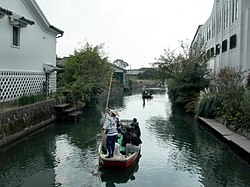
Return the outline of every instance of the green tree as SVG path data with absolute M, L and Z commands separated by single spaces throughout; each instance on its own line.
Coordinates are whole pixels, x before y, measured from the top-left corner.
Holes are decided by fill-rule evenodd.
M 85 43 L 87 44 L 82 48 L 75 50 L 73 55 L 70 56 L 65 64 L 63 77 L 62 80 L 62 84 L 71 92 L 70 96 L 70 100 L 77 104 L 85 103 L 83 104 L 89 104 L 94 101 L 96 101 L 99 94 L 103 92 L 107 88 L 109 81 L 111 72 L 111 68 L 108 62 L 108 57 L 104 56 L 103 45 L 99 45 L 92 47 L 89 43 Z
M 165 50 L 163 55 L 161 55 L 157 62 L 153 64 L 158 67 L 159 74 L 167 80 L 168 92 L 170 98 L 173 104 L 185 109 L 190 112 L 194 112 L 195 108 L 195 103 L 200 91 L 209 85 L 209 81 L 208 76 L 210 71 L 207 69 L 207 65 L 206 61 L 202 57 L 202 52 L 200 47 L 195 49 L 190 50 L 190 47 L 185 42 L 180 42 L 181 50 L 180 52 L 173 51 L 169 50 Z M 201 52 L 197 52 L 198 49 Z M 192 51 L 196 51 L 195 53 Z
M 116 59 L 113 63 L 113 64 L 118 66 L 119 67 L 124 68 L 124 69 L 129 66 L 129 64 L 121 59 Z
M 149 80 L 150 79 L 158 79 L 159 77 L 157 73 L 159 72 L 154 68 L 148 68 L 144 70 L 143 73 L 139 73 L 138 75 L 138 79 L 145 79 Z

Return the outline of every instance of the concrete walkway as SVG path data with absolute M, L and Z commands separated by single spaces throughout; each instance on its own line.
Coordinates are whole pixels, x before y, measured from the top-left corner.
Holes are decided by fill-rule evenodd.
M 232 130 L 229 129 L 224 125 L 220 123 L 219 123 L 213 119 L 209 119 L 201 117 L 198 117 L 198 123 L 203 125 L 209 129 L 217 137 L 226 143 L 233 151 L 250 164 L 250 139 L 249 139 L 244 136 L 232 131 Z

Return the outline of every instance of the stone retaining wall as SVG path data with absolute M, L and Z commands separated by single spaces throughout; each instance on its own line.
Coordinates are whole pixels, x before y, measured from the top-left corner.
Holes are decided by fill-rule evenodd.
M 52 99 L 37 103 L 8 110 L 9 111 L 0 112 L 0 147 L 5 145 L 31 132 L 55 120 L 55 115 L 54 106 L 56 104 L 60 104 L 64 102 L 65 102 L 65 98 L 63 97 L 59 99 Z
M 213 119 L 209 119 L 201 117 L 197 117 L 197 122 L 210 132 L 217 138 L 229 146 L 231 149 L 233 151 L 250 164 L 250 140 L 248 139 L 244 136 L 238 133 L 231 130 L 227 127 L 221 123 L 220 123 Z

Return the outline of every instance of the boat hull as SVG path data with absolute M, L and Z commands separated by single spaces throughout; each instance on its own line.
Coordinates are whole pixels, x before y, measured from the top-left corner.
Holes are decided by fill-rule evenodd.
M 142 95 L 142 98 L 146 99 L 147 98 L 153 98 L 153 96 L 151 95 Z
M 140 151 L 134 153 L 129 156 L 122 155 L 111 157 L 113 158 L 104 158 L 108 155 L 102 153 L 101 148 L 102 150 L 102 146 L 100 144 L 99 149 L 100 161 L 100 165 L 107 167 L 130 167 L 132 165 L 139 159 L 140 155 Z

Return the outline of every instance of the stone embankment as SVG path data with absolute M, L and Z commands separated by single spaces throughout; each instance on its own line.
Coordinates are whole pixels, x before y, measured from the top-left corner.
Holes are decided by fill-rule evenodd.
M 55 104 L 59 104 L 65 102 L 65 98 L 62 98 L 58 99 L 51 99 L 44 101 L 25 106 L 10 109 L 3 111 L 0 112 L 0 148 L 7 145 L 24 136 L 41 128 L 55 120 L 55 115 L 54 106 Z
M 250 165 L 250 139 L 238 133 L 231 130 L 224 125 L 220 123 L 213 119 L 209 119 L 201 117 L 198 117 L 197 122 L 202 125 L 211 132 L 218 138 L 222 141 L 226 143 L 231 149 L 243 159 L 247 161 Z

